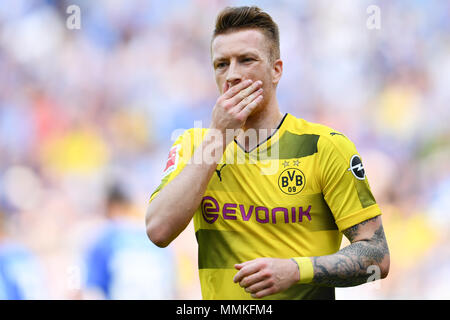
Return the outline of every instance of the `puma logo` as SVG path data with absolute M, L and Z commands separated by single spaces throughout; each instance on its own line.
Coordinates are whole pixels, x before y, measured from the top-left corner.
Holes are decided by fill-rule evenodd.
M 222 182 L 222 178 L 221 173 L 222 169 L 227 165 L 225 164 L 223 164 L 221 168 L 218 170 L 217 169 L 215 170 L 218 176 L 220 181 Z
M 335 132 L 331 132 L 330 134 L 331 136 L 340 135 L 344 137 L 346 136 L 341 133 Z

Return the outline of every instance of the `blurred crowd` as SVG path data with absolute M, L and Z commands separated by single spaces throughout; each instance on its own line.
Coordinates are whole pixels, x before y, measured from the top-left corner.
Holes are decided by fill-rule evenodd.
M 169 150 L 177 132 L 194 126 L 194 120 L 208 127 L 212 108 L 218 95 L 210 59 L 210 41 L 216 15 L 224 6 L 255 4 L 270 13 L 279 26 L 284 73 L 278 89 L 278 95 L 281 111 L 335 128 L 352 139 L 362 156 L 373 192 L 383 212 L 383 222 L 391 254 L 390 276 L 380 282 L 353 288 L 337 289 L 337 299 L 450 299 L 450 213 L 450 89 L 450 3 L 446 1 L 323 1 L 139 0 L 5 0 L 0 6 L 0 299 L 80 299 L 89 298 L 124 299 L 200 299 L 195 235 L 191 224 L 167 249 L 156 248 L 145 236 L 144 214 L 150 195 L 159 184 Z M 66 12 L 70 4 L 80 7 L 80 29 L 69 29 L 67 21 L 73 12 Z M 367 21 L 373 13 L 366 8 L 375 4 L 379 9 L 379 28 L 369 28 Z

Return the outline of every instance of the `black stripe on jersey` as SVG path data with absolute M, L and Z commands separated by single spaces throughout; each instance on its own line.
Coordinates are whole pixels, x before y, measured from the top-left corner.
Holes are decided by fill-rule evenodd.
M 320 136 L 313 134 L 305 134 L 299 135 L 286 131 L 280 139 L 280 147 L 279 152 L 280 154 L 279 159 L 291 159 L 300 158 L 312 155 L 318 152 L 317 144 Z
M 302 134 L 300 135 L 285 131 L 278 141 L 271 146 L 265 150 L 261 151 L 258 155 L 258 160 L 262 160 L 278 158 L 279 159 L 296 159 L 309 156 L 314 154 L 318 152 L 317 144 L 320 136 L 313 134 Z M 278 151 L 278 157 L 276 154 Z
M 366 208 L 376 203 L 375 199 L 373 195 L 367 185 L 366 180 L 359 180 L 355 179 L 355 184 L 358 195 L 358 197 L 362 206 L 362 208 Z

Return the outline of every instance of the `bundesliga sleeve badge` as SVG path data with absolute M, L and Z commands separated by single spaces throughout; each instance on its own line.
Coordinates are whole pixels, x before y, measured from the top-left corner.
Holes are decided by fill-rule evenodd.
M 168 159 L 163 173 L 163 177 L 167 176 L 169 174 L 175 170 L 178 164 L 179 156 L 179 155 L 178 151 L 180 147 L 179 145 L 176 145 L 172 147 L 169 153 Z

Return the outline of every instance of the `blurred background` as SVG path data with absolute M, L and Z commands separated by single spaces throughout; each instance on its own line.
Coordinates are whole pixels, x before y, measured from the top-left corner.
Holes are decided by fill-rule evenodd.
M 0 299 L 201 299 L 197 267 L 197 245 L 191 224 L 167 249 L 156 248 L 145 236 L 144 215 L 149 196 L 159 184 L 175 131 L 192 127 L 197 120 L 208 126 L 212 108 L 218 95 L 211 67 L 209 45 L 217 13 L 227 5 L 257 5 L 270 14 L 279 25 L 284 73 L 277 92 L 281 110 L 310 121 L 323 123 L 344 133 L 353 140 L 363 158 L 373 193 L 383 212 L 383 222 L 391 253 L 391 274 L 384 280 L 354 288 L 336 289 L 337 299 L 450 299 L 450 165 L 450 1 L 325 1 L 127 0 L 68 1 L 34 0 L 3 0 L 0 4 Z M 78 5 L 81 20 L 78 28 L 70 28 L 74 11 L 67 11 L 70 5 Z M 367 9 L 373 4 L 379 8 L 379 26 L 371 29 L 370 20 L 374 12 Z

